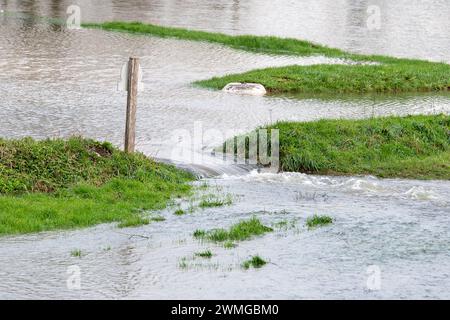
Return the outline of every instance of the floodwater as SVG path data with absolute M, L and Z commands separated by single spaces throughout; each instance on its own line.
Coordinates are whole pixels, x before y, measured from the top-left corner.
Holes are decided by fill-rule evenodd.
M 448 181 L 383 180 L 370 177 L 324 177 L 285 173 L 281 174 L 259 173 L 248 167 L 231 165 L 205 155 L 200 164 L 193 165 L 187 156 L 179 164 L 208 177 L 203 180 L 220 194 L 232 194 L 235 200 L 232 206 L 197 211 L 182 217 L 173 216 L 173 209 L 162 212 L 166 221 L 134 229 L 118 229 L 113 225 L 103 225 L 88 229 L 1 238 L 0 243 L 0 298 L 445 298 L 449 299 L 450 185 Z M 125 93 L 117 91 L 120 69 L 130 55 L 140 56 L 145 88 L 139 93 L 137 133 L 138 149 L 157 158 L 174 159 L 173 147 L 180 138 L 182 128 L 194 136 L 197 129 L 204 133 L 203 144 L 192 146 L 192 156 L 206 152 L 236 131 L 246 131 L 281 119 L 302 121 L 323 118 L 358 118 L 396 114 L 450 113 L 450 95 L 444 94 L 318 98 L 237 96 L 193 87 L 191 81 L 263 67 L 296 64 L 349 63 L 323 57 L 285 57 L 255 54 L 230 49 L 219 45 L 105 32 L 98 30 L 68 30 L 39 17 L 62 18 L 70 1 L 0 1 L 0 61 L 0 137 L 54 137 L 78 134 L 111 141 L 120 147 L 124 129 Z M 450 62 L 449 20 L 450 6 L 446 1 L 314 1 L 266 1 L 79 1 L 83 21 L 101 21 L 117 19 L 135 20 L 236 34 L 272 34 L 306 39 L 357 52 L 378 53 Z M 195 229 L 225 227 L 255 215 L 268 225 L 289 220 L 289 225 L 263 237 L 241 243 L 232 250 L 194 240 L 191 235 Z M 332 226 L 315 230 L 304 229 L 305 218 L 314 214 L 328 214 L 336 220 Z M 365 21 L 366 7 L 372 3 L 381 6 L 381 30 L 368 30 Z M 245 271 L 239 265 L 255 253 L 271 262 L 262 269 Z M 79 267 L 82 289 L 68 289 L 67 283 L 69 266 Z M 210 247 L 215 255 L 211 260 L 193 259 L 194 252 Z M 81 258 L 70 256 L 74 249 L 82 250 Z M 185 257 L 187 268 L 179 267 Z M 379 281 L 369 282 L 379 275 Z

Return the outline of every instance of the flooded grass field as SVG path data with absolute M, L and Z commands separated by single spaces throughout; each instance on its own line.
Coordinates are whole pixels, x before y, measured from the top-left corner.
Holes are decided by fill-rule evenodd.
M 151 213 L 149 223 L 135 227 L 106 224 L 79 230 L 0 237 L 0 298 L 165 299 L 307 299 L 311 298 L 376 299 L 381 298 L 450 299 L 450 182 L 376 178 L 368 176 L 315 176 L 297 173 L 272 173 L 247 165 L 236 165 L 211 154 L 211 150 L 228 138 L 233 130 L 244 132 L 279 120 L 306 121 L 324 118 L 364 118 L 389 115 L 450 113 L 449 93 L 351 96 L 297 96 L 257 97 L 233 95 L 192 86 L 193 81 L 270 66 L 348 63 L 341 60 L 318 56 L 312 57 L 276 56 L 244 52 L 214 44 L 107 32 L 99 30 L 70 30 L 37 17 L 63 18 L 70 1 L 0 1 L 0 25 L 2 36 L 0 40 L 0 137 L 17 138 L 28 136 L 39 138 L 81 135 L 122 145 L 125 112 L 126 94 L 116 90 L 121 68 L 130 55 L 140 56 L 145 90 L 139 93 L 137 132 L 137 149 L 153 157 L 170 160 L 200 176 L 193 196 L 177 200 L 166 210 Z M 99 1 L 79 1 L 83 21 L 132 20 L 234 34 L 267 34 L 305 39 L 355 52 L 373 53 L 450 62 L 450 42 L 448 36 L 450 7 L 446 1 L 414 1 L 414 6 L 402 1 L 379 3 L 384 12 L 382 29 L 371 32 L 365 27 L 366 1 L 281 1 L 275 6 L 269 1 L 147 1 L 124 2 L 103 0 Z M 191 156 L 174 159 L 173 146 L 182 128 L 194 135 L 199 126 L 204 131 L 213 129 L 222 134 L 207 135 L 201 146 L 193 146 Z M 257 225 L 256 234 L 244 221 Z M 194 237 L 201 230 L 206 237 Z M 80 283 L 71 282 L 79 274 Z M 241 224 L 238 232 L 232 227 Z M 278 23 L 266 23 L 280 18 Z M 192 161 L 198 155 L 202 161 Z

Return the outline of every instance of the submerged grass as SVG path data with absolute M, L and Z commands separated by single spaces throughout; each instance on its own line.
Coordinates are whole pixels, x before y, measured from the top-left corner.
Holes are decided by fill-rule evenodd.
M 206 259 L 212 258 L 213 255 L 211 251 L 209 250 L 204 251 L 195 253 L 195 256 L 203 258 L 208 258 Z
M 236 224 L 231 226 L 229 230 L 221 229 L 215 229 L 208 231 L 201 230 L 197 230 L 193 233 L 195 238 L 204 239 L 215 242 L 241 241 L 250 239 L 251 237 L 261 235 L 265 233 L 273 231 L 273 229 L 262 224 L 260 220 L 254 217 L 248 220 L 243 220 Z
M 157 163 L 141 154 L 127 154 L 115 148 L 110 143 L 102 143 L 78 137 L 74 137 L 67 140 L 59 139 L 36 141 L 32 139 L 10 140 L 0 139 L 0 235 L 37 232 L 48 230 L 85 227 L 108 222 L 118 222 L 122 227 L 138 225 L 153 219 L 142 217 L 143 210 L 155 210 L 164 208 L 173 196 L 182 196 L 188 194 L 192 188 L 188 182 L 194 179 L 191 175 L 168 165 Z
M 285 171 L 332 175 L 344 175 L 367 174 L 385 178 L 390 177 L 395 177 L 421 179 L 450 179 L 450 115 L 417 115 L 417 116 L 377 118 L 358 120 L 323 120 L 312 122 L 278 122 L 267 129 L 279 129 L 280 163 L 280 170 Z
M 265 36 L 242 35 L 238 36 L 145 24 L 138 22 L 124 22 L 116 21 L 101 23 L 85 23 L 84 27 L 143 34 L 161 37 L 167 37 L 197 41 L 204 41 L 221 44 L 237 49 L 263 53 L 304 56 L 319 55 L 356 61 L 361 64 L 345 65 L 332 65 L 292 66 L 277 68 L 269 68 L 247 72 L 242 74 L 230 75 L 196 82 L 197 85 L 209 88 L 220 89 L 230 82 L 255 82 L 263 84 L 270 93 L 353 93 L 388 92 L 448 91 L 450 87 L 450 65 L 444 63 L 430 62 L 421 60 L 401 59 L 387 56 L 354 54 L 303 40 Z
M 75 249 L 71 251 L 71 256 L 74 257 L 81 257 L 82 255 L 82 251 L 79 249 Z
M 121 228 L 135 227 L 144 225 L 148 225 L 150 222 L 151 221 L 147 218 L 142 217 L 138 216 L 134 216 L 126 218 L 123 221 L 118 224 L 118 227 Z
M 256 255 L 247 260 L 242 263 L 242 267 L 245 269 L 249 269 L 250 267 L 259 268 L 260 268 L 268 263 L 264 260 L 264 259 L 257 255 Z
M 179 208 L 181 209 L 177 209 L 174 213 L 174 215 L 176 215 L 180 216 L 186 214 L 186 213 L 183 209 Z
M 321 226 L 327 225 L 333 223 L 333 219 L 331 217 L 324 215 L 313 215 L 312 217 L 308 217 L 306 221 L 306 224 L 309 229 L 312 229 Z
M 232 205 L 233 201 L 232 195 L 228 194 L 225 196 L 221 196 L 213 194 L 208 194 L 210 195 L 204 195 L 201 199 L 198 205 L 198 207 L 203 209 L 208 208 L 227 206 Z
M 357 94 L 376 93 L 423 92 L 434 91 L 448 91 L 450 87 L 450 65 L 440 63 L 401 61 L 395 63 L 378 65 L 350 65 L 324 64 L 305 66 L 294 66 L 270 68 L 249 71 L 241 74 L 229 75 L 196 82 L 200 86 L 221 90 L 229 82 L 242 82 L 259 83 L 265 86 L 268 92 L 274 94 L 281 93 L 300 94 L 359 93 Z

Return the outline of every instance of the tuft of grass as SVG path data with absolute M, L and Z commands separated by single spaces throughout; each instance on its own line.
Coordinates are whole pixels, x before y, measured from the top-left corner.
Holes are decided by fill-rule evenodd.
M 197 238 L 202 238 L 206 236 L 206 231 L 202 230 L 198 230 L 200 229 L 196 230 L 195 230 L 193 234 L 194 237 Z
M 39 141 L 28 138 L 17 140 L 8 140 L 0 139 L 0 235 L 38 232 L 48 230 L 77 228 L 90 226 L 101 223 L 117 222 L 123 226 L 139 224 L 146 221 L 141 216 L 142 211 L 163 209 L 172 197 L 190 194 L 191 188 L 189 182 L 194 179 L 191 175 L 172 166 L 156 162 L 139 153 L 127 154 L 109 144 L 79 137 L 73 137 L 67 140 L 59 139 L 50 139 Z
M 236 247 L 236 244 L 231 241 L 225 241 L 223 245 L 224 248 L 227 249 L 231 249 Z
M 209 250 L 205 250 L 207 251 L 199 252 L 195 253 L 195 256 L 205 258 L 212 258 L 213 255 L 211 251 Z
M 242 267 L 245 269 L 249 269 L 251 267 L 256 268 L 260 268 L 268 263 L 263 259 L 260 256 L 256 255 L 247 260 L 242 263 Z
M 149 220 L 155 222 L 161 222 L 166 220 L 165 217 L 164 217 L 160 215 L 152 215 L 154 216 L 150 216 Z
M 179 268 L 182 269 L 187 269 L 188 267 L 188 263 L 186 258 L 184 256 L 181 260 L 180 258 L 179 264 Z
M 274 228 L 280 229 L 283 230 L 287 230 L 293 228 L 295 228 L 296 222 L 295 220 L 290 220 L 292 221 L 286 220 L 282 220 L 273 224 Z
M 339 58 L 359 62 L 351 65 L 325 65 L 293 66 L 256 70 L 240 74 L 214 78 L 196 82 L 200 86 L 215 89 L 222 89 L 228 82 L 255 82 L 263 84 L 270 93 L 331 93 L 406 92 L 433 91 L 448 91 L 450 87 L 450 64 L 408 59 L 403 59 L 385 56 L 353 54 L 337 49 L 302 40 L 267 36 L 237 35 L 238 36 L 145 24 L 138 22 L 127 22 L 115 21 L 102 23 L 84 23 L 84 27 L 149 35 L 161 37 L 168 37 L 196 41 L 203 41 L 221 44 L 236 49 L 262 53 L 303 56 L 320 55 L 333 58 Z M 370 64 L 360 64 L 365 62 Z
M 393 177 L 420 179 L 435 179 L 450 180 L 450 115 L 440 115 L 421 115 L 401 117 L 392 116 L 388 117 L 357 120 L 322 120 L 311 122 L 279 122 L 268 127 L 269 132 L 273 129 L 279 130 L 279 150 L 280 170 L 284 171 L 331 175 L 353 175 L 357 174 L 372 175 L 384 178 Z
M 333 223 L 333 219 L 331 217 L 324 215 L 313 215 L 312 217 L 308 217 L 306 221 L 306 224 L 309 229 L 315 228 L 321 226 L 327 225 Z
M 82 255 L 82 251 L 79 249 L 75 249 L 71 251 L 71 256 L 74 257 L 81 257 Z
M 138 226 L 147 225 L 151 222 L 150 221 L 148 218 L 144 218 L 139 216 L 131 216 L 133 217 L 129 217 L 121 221 L 118 225 L 119 228 L 138 227 Z
M 181 216 L 179 215 L 184 215 L 186 212 L 182 209 L 178 209 L 173 213 L 176 215 Z
M 232 205 L 233 201 L 232 195 L 228 194 L 224 197 L 219 196 L 214 194 L 210 194 L 202 197 L 201 201 L 199 202 L 198 207 L 203 208 L 201 209 L 227 206 Z
M 199 230 L 194 231 L 194 237 L 197 238 L 204 239 L 215 242 L 240 241 L 247 240 L 254 236 L 262 235 L 262 234 L 273 231 L 273 229 L 262 224 L 259 219 L 254 217 L 248 220 L 243 220 L 236 224 L 231 226 L 229 230 L 221 229 L 214 229 L 209 231 Z

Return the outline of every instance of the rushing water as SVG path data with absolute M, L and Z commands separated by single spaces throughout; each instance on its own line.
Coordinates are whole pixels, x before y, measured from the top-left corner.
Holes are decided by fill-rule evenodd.
M 450 185 L 448 181 L 381 180 L 369 177 L 315 177 L 299 174 L 276 174 L 249 172 L 251 168 L 234 166 L 206 156 L 203 163 L 194 166 L 186 162 L 179 164 L 207 176 L 219 173 L 219 177 L 205 180 L 211 185 L 237 197 L 233 206 L 196 212 L 182 217 L 175 217 L 170 210 L 162 213 L 167 221 L 135 229 L 120 230 L 111 224 L 88 229 L 1 238 L 0 243 L 0 298 L 359 298 L 449 298 L 449 213 Z M 145 88 L 139 95 L 137 134 L 138 148 L 148 154 L 162 158 L 172 158 L 172 145 L 179 137 L 179 128 L 194 133 L 194 128 L 215 129 L 218 134 L 204 136 L 204 146 L 193 146 L 192 152 L 197 154 L 223 141 L 232 130 L 244 131 L 278 120 L 311 120 L 321 118 L 357 118 L 382 115 L 450 112 L 449 94 L 433 94 L 328 98 L 262 97 L 237 96 L 193 87 L 191 81 L 262 67 L 295 64 L 348 63 L 322 57 L 297 58 L 255 54 L 234 50 L 218 45 L 105 32 L 98 30 L 67 30 L 36 16 L 63 17 L 67 6 L 74 1 L 0 1 L 0 6 L 7 14 L 0 13 L 0 137 L 32 136 L 38 138 L 81 134 L 121 145 L 124 128 L 125 93 L 116 91 L 120 68 L 131 54 L 141 57 Z M 365 28 L 366 1 L 222 1 L 103 1 L 79 1 L 84 21 L 99 21 L 115 19 L 141 20 L 155 23 L 234 33 L 272 34 L 299 37 L 358 52 L 378 53 L 450 61 L 449 21 L 450 6 L 447 1 L 372 1 L 382 8 L 382 29 L 373 31 Z M 270 225 L 282 220 L 295 221 L 295 226 L 242 244 L 231 250 L 194 241 L 191 233 L 198 228 L 224 227 L 255 214 Z M 332 227 L 309 231 L 303 227 L 306 217 L 315 213 L 331 215 L 336 221 Z M 272 263 L 258 271 L 243 271 L 238 265 L 249 255 L 258 253 Z M 67 266 L 80 266 L 82 290 L 67 290 Z M 374 264 L 381 270 L 381 290 L 367 290 L 368 268 Z M 194 252 L 209 247 L 215 254 L 212 260 L 192 259 Z M 70 257 L 72 249 L 82 249 L 82 258 Z M 179 260 L 187 256 L 187 269 L 179 268 Z

